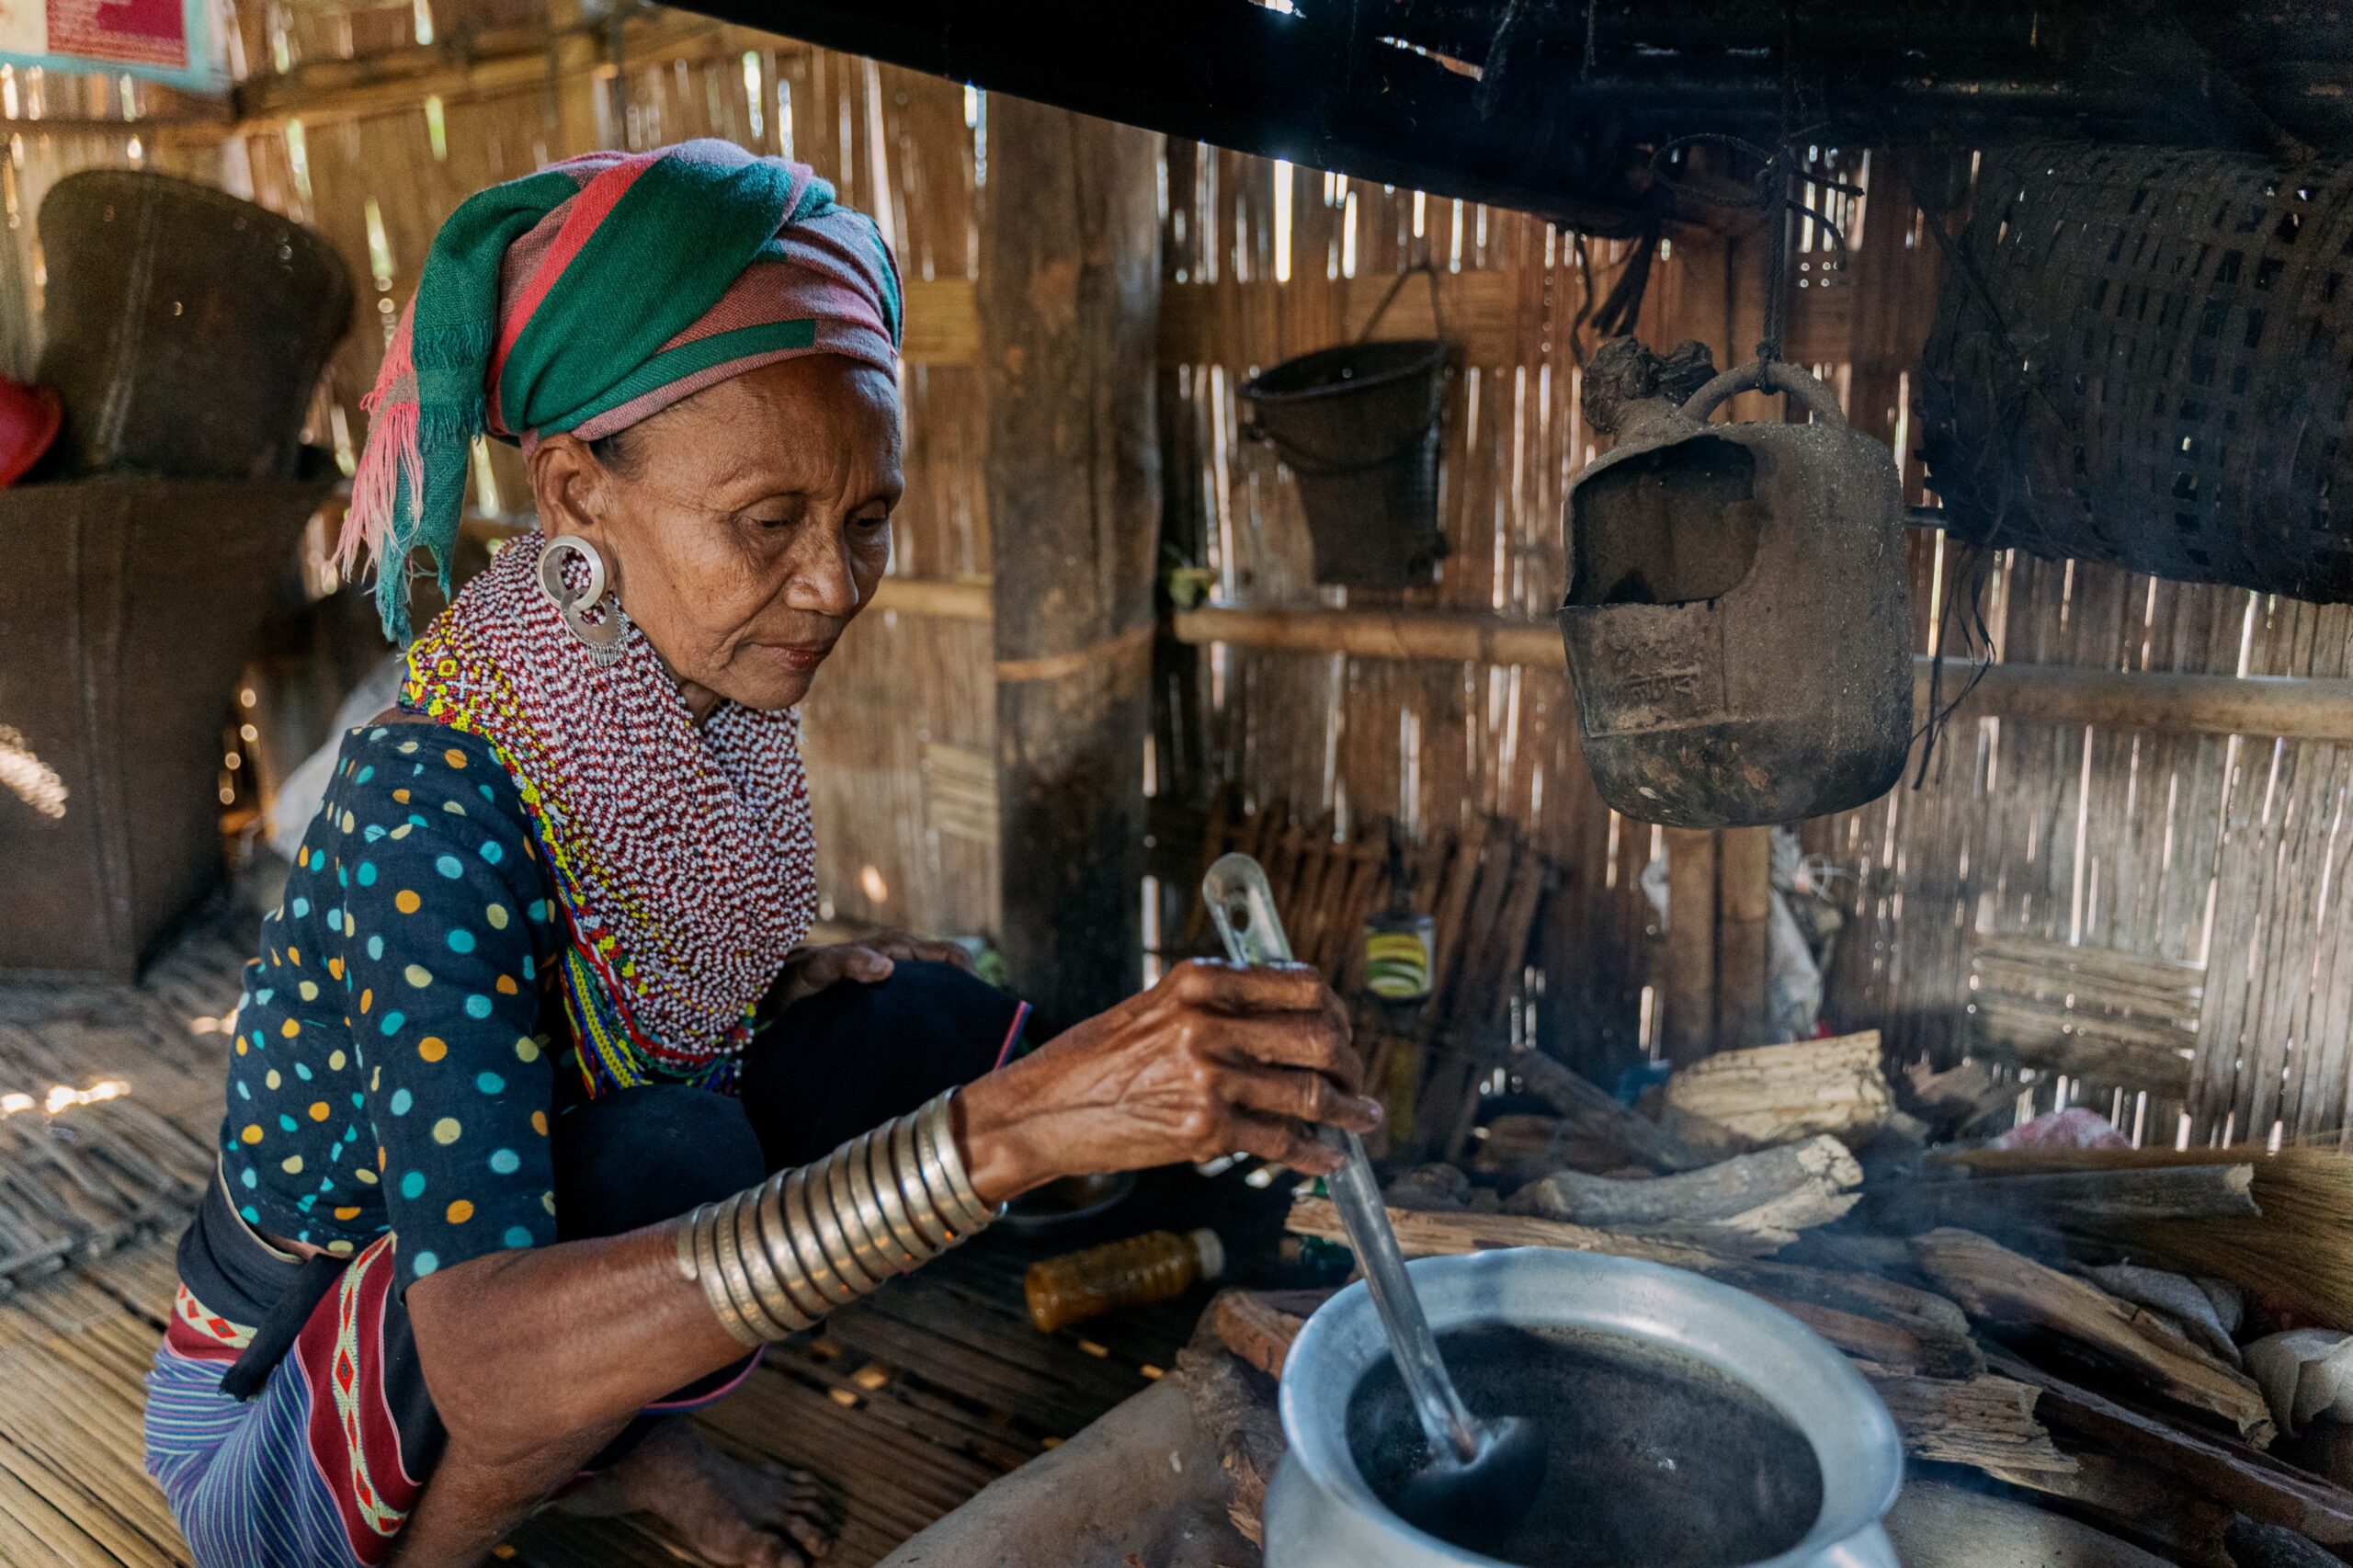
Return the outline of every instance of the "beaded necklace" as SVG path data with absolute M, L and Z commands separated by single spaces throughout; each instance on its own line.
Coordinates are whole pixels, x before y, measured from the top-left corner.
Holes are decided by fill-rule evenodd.
M 511 541 L 410 648 L 404 704 L 489 743 L 514 780 L 543 848 L 570 925 L 560 984 L 588 1094 L 658 1081 L 731 1090 L 756 1006 L 815 913 L 814 851 L 796 711 L 762 712 L 726 703 L 699 726 L 644 633 L 631 626 L 620 662 L 601 667 L 568 631 L 535 579 L 541 541 L 536 534 Z

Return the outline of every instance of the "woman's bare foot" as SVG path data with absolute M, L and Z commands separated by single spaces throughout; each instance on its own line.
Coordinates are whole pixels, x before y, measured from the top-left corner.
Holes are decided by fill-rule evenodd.
M 829 1551 L 837 1525 L 823 1483 L 810 1472 L 778 1466 L 759 1467 L 729 1459 L 708 1447 L 685 1418 L 667 1418 L 621 1462 L 563 1496 L 555 1506 L 568 1512 L 596 1516 L 647 1511 L 670 1525 L 694 1551 L 720 1568 L 805 1568 Z

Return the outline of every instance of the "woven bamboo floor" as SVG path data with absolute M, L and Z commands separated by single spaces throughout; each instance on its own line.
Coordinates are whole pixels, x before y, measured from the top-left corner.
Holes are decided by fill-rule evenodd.
M 233 1003 L 249 911 L 225 902 L 199 919 L 137 986 L 0 983 L 0 1096 L 122 1085 L 110 1099 L 0 1117 L 0 1562 L 11 1568 L 168 1568 L 188 1561 L 161 1497 L 140 1467 L 142 1376 L 163 1328 L 176 1231 L 208 1176 L 219 1108 L 218 1018 Z M 1038 1334 L 1023 1316 L 1019 1281 L 1027 1263 L 1052 1248 L 993 1235 L 829 1320 L 821 1335 L 778 1346 L 741 1391 L 702 1419 L 714 1442 L 735 1453 L 813 1469 L 837 1483 L 846 1528 L 827 1568 L 864 1568 L 992 1480 L 1072 1435 L 1159 1375 L 1188 1333 L 1200 1296 L 1050 1336 Z M 528 1523 L 498 1555 L 528 1568 L 675 1564 L 694 1560 L 648 1522 L 547 1516 Z

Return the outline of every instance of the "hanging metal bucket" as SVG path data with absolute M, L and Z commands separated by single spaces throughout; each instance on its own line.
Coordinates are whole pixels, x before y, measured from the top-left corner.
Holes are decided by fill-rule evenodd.
M 1831 392 L 1805 372 L 1780 362 L 1742 366 L 1708 382 L 1679 408 L 1660 399 L 1629 407 L 1619 446 L 1588 466 L 1570 486 L 1563 517 L 1571 581 L 1559 618 L 1576 692 L 1586 754 L 1603 800 L 1630 817 L 1682 827 L 1722 827 L 1788 823 L 1853 807 L 1884 793 L 1900 775 L 1911 734 L 1913 686 L 1901 481 L 1888 449 L 1849 428 Z M 1813 414 L 1812 424 L 1704 422 L 1724 398 L 1752 389 L 1791 394 Z
M 1284 360 L 1245 383 L 1239 392 L 1251 409 L 1244 434 L 1269 442 L 1296 479 L 1313 548 L 1315 581 L 1326 585 L 1390 588 L 1429 583 L 1447 546 L 1438 518 L 1440 436 L 1450 345 L 1441 339 L 1367 341 L 1413 270 L 1401 274 L 1354 343 Z M 1431 273 L 1433 316 L 1437 317 L 1437 281 Z

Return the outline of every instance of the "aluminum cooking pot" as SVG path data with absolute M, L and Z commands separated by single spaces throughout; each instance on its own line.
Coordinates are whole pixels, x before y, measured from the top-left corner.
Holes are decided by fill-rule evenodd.
M 1756 1392 L 1808 1438 L 1821 1471 L 1824 1503 L 1813 1527 L 1797 1545 L 1756 1568 L 1900 1568 L 1880 1520 L 1902 1484 L 1901 1437 L 1882 1403 L 1844 1357 L 1794 1317 L 1744 1292 L 1689 1272 L 1638 1260 L 1548 1248 L 1522 1248 L 1417 1261 L 1409 1269 L 1431 1324 L 1439 1333 L 1487 1324 L 1570 1328 L 1624 1336 L 1703 1363 Z M 1347 1414 L 1358 1383 L 1389 1354 L 1370 1298 L 1361 1282 L 1338 1293 L 1312 1317 L 1292 1346 L 1281 1380 L 1279 1409 L 1290 1448 L 1268 1491 L 1264 1514 L 1267 1568 L 1502 1568 L 1498 1561 L 1446 1542 L 1407 1525 L 1376 1498 L 1357 1467 L 1347 1440 Z

